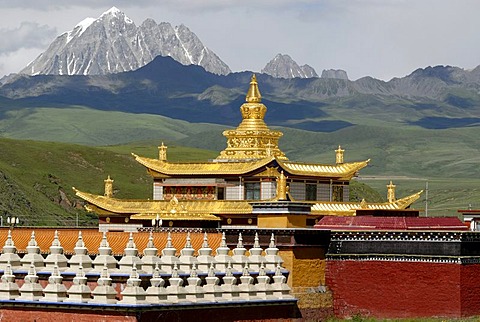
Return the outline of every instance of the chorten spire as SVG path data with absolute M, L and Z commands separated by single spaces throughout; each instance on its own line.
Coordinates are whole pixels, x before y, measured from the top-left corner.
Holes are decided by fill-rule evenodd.
M 164 141 L 163 143 L 162 141 L 161 146 L 158 147 L 159 153 L 159 160 L 162 161 L 166 161 L 167 159 L 167 148 L 168 148 L 165 144 L 164 146 Z
M 250 82 L 250 86 L 246 96 L 246 102 L 249 103 L 260 103 L 261 101 L 261 96 L 260 91 L 258 87 L 258 85 L 255 74 L 253 74 Z
M 341 148 L 341 146 L 339 145 L 337 150 L 335 150 L 336 154 L 336 164 L 343 164 L 344 162 L 344 154 L 345 150 Z
M 283 171 L 281 171 L 280 176 L 277 177 L 277 199 L 280 200 L 287 200 L 287 178 L 289 178 L 284 175 Z
M 105 185 L 105 189 L 104 196 L 110 198 L 113 196 L 113 181 L 115 181 L 111 179 L 109 175 L 104 181 Z
M 394 185 L 391 180 L 390 182 L 387 186 L 387 198 L 388 202 L 392 203 L 393 202 L 396 200 L 395 193 L 395 192 L 396 185 Z
M 265 115 L 267 111 L 267 107 L 261 103 L 261 96 L 257 81 L 256 76 L 252 75 L 250 85 L 246 97 L 246 102 L 240 106 L 240 110 L 242 117 L 242 121 L 235 130 L 227 130 L 222 133 L 227 139 L 227 147 L 216 159 L 220 161 L 261 159 L 274 157 L 281 160 L 288 160 L 284 153 L 279 149 L 278 140 L 283 134 L 282 132 L 269 129 L 264 120 Z

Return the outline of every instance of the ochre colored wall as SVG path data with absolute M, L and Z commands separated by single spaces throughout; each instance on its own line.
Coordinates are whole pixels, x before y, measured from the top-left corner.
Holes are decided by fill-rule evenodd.
M 286 215 L 257 215 L 257 222 L 258 228 L 306 228 L 306 215 L 290 215 L 284 214 Z
M 283 265 L 290 273 L 287 284 L 292 287 L 317 287 L 321 285 L 325 285 L 325 250 L 320 247 L 296 247 L 288 249 L 280 250 L 279 254 L 284 261 Z
M 473 265 L 469 267 L 458 264 L 448 263 L 406 262 L 392 261 L 371 261 L 335 260 L 326 262 L 326 284 L 333 294 L 334 313 L 337 317 L 346 317 L 355 315 L 370 316 L 381 318 L 405 318 L 438 316 L 443 317 L 462 317 L 462 306 L 468 306 L 467 300 L 476 302 L 468 311 L 470 316 L 480 314 L 478 302 L 480 298 L 479 287 L 467 286 L 460 282 L 474 282 L 475 271 L 479 277 L 480 265 Z M 464 278 L 460 278 L 463 269 Z

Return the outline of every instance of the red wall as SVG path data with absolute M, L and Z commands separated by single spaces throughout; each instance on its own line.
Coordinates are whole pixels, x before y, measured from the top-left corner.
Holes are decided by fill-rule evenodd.
M 431 316 L 454 317 L 480 315 L 480 264 L 465 265 L 450 263 L 405 262 L 395 261 L 369 261 L 340 260 L 336 261 L 327 261 L 326 272 L 326 284 L 333 293 L 335 315 L 342 317 L 352 316 L 357 314 L 382 318 L 433 317 Z
M 473 264 L 469 265 L 462 265 L 461 268 L 461 296 L 462 301 L 461 302 L 462 316 L 475 316 L 480 315 L 480 264 Z

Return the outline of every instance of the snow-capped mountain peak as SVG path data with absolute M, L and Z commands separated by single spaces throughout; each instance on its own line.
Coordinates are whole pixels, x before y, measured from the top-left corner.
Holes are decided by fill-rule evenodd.
M 83 20 L 76 25 L 72 31 L 66 32 L 67 36 L 66 43 L 70 42 L 75 36 L 80 36 L 92 23 L 96 21 L 96 19 L 91 17 L 88 17 Z
M 297 77 L 302 78 L 307 78 L 318 77 L 317 73 L 311 66 L 307 65 L 299 66 L 289 55 L 277 54 L 262 70 L 261 72 L 272 76 L 278 78 L 293 78 Z
M 213 73 L 225 75 L 231 72 L 228 66 L 210 50 L 202 44 L 198 37 L 185 26 L 172 27 L 169 23 L 162 23 L 158 24 L 152 19 L 145 20 L 138 28 L 134 22 L 116 7 L 112 7 L 97 18 L 86 18 L 76 25 L 73 29 L 61 35 L 50 45 L 48 49 L 27 66 L 19 73 L 32 75 L 43 74 L 70 75 L 81 74 L 85 75 L 114 73 L 138 69 L 151 61 L 158 55 L 169 56 L 185 65 L 193 64 L 201 66 Z
M 108 10 L 101 14 L 98 20 L 109 18 L 111 19 L 112 17 L 120 19 L 123 19 L 124 22 L 128 24 L 133 24 L 133 20 L 132 20 L 123 12 L 116 7 L 114 6 Z
M 124 14 L 121 10 L 114 6 L 111 7 L 111 8 L 101 14 L 100 17 L 102 17 L 108 15 L 120 15 Z

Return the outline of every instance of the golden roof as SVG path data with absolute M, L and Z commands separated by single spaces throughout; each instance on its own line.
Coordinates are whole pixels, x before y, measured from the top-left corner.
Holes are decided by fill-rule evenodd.
M 252 208 L 246 201 L 240 200 L 183 200 L 179 201 L 175 199 L 169 200 L 138 200 L 109 198 L 104 196 L 87 193 L 75 189 L 76 195 L 93 205 L 101 210 L 119 214 L 134 214 L 134 219 L 154 219 L 158 213 L 161 219 L 168 220 L 219 220 L 216 214 L 251 214 Z
M 261 96 L 255 74 L 253 75 L 250 84 L 246 97 L 246 101 L 240 108 L 243 120 L 235 130 L 227 130 L 222 133 L 227 139 L 227 148 L 221 152 L 217 159 L 220 160 L 233 160 L 260 159 L 274 156 L 278 159 L 288 160 L 284 153 L 278 148 L 278 140 L 283 134 L 282 132 L 269 129 L 264 121 L 264 117 L 268 107 L 261 103 Z
M 252 207 L 248 201 L 240 200 L 183 200 L 179 201 L 153 200 L 124 200 L 86 193 L 75 189 L 76 195 L 93 205 L 100 210 L 107 211 L 114 214 L 133 214 L 130 219 L 154 219 L 158 213 L 161 219 L 168 220 L 219 220 L 215 215 L 228 214 L 239 214 L 250 215 L 252 212 Z M 423 191 L 392 202 L 379 203 L 355 202 L 329 202 L 325 201 L 312 203 L 312 215 L 355 215 L 357 209 L 384 210 L 396 210 L 405 209 L 416 201 L 420 196 Z M 174 216 L 178 213 L 178 217 Z
M 229 174 L 235 175 L 248 173 L 268 164 L 269 163 L 274 160 L 274 157 L 267 158 L 242 162 L 197 162 L 199 163 L 189 162 L 184 163 L 176 162 L 167 162 L 149 158 L 141 157 L 132 153 L 136 161 L 148 168 L 156 172 L 167 175 L 210 175 L 214 174 L 218 175 Z
M 309 163 L 305 163 L 286 161 L 282 161 L 278 160 L 279 165 L 284 169 L 290 173 L 296 175 L 310 176 L 323 177 L 332 177 L 345 179 L 349 179 L 354 176 L 357 172 L 368 165 L 369 160 L 358 162 L 346 163 L 331 165 L 326 165 Z
M 323 215 L 355 215 L 356 211 L 360 209 L 379 210 L 400 210 L 405 209 L 418 200 L 420 196 L 423 192 L 423 190 L 416 193 L 406 197 L 396 200 L 392 202 L 378 203 L 368 203 L 363 200 L 359 203 L 360 202 L 319 202 L 315 203 L 312 207 L 312 214 Z
M 308 176 L 349 179 L 355 175 L 361 169 L 368 165 L 369 160 L 358 162 L 347 163 L 332 165 L 326 165 L 310 163 L 304 163 L 280 160 L 275 157 L 239 162 L 215 162 L 181 163 L 161 161 L 157 159 L 146 158 L 133 154 L 135 160 L 149 169 L 161 174 L 169 176 L 182 175 L 243 175 L 249 173 L 267 165 L 272 161 L 276 160 L 280 167 L 290 174 Z

